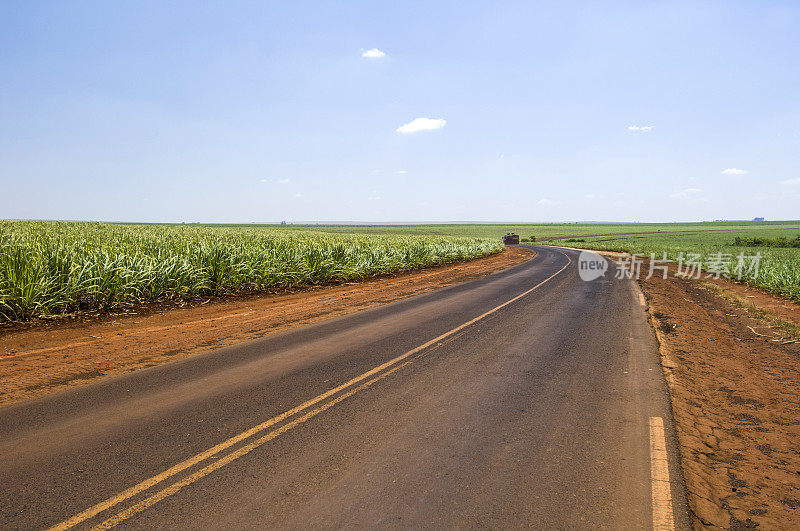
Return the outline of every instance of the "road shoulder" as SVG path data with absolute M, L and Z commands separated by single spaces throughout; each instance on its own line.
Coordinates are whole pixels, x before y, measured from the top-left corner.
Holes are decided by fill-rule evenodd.
M 800 526 L 800 426 L 800 346 L 774 319 L 796 325 L 797 305 L 761 291 L 723 280 L 710 283 L 672 277 L 641 279 L 639 283 L 646 296 L 651 322 L 659 339 L 662 362 L 670 390 L 688 497 L 696 528 L 795 528 Z

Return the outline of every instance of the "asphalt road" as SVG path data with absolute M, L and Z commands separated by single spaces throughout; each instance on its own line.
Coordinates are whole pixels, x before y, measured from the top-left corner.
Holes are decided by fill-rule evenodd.
M 647 529 L 662 526 L 689 527 L 667 393 L 654 340 L 633 282 L 610 277 L 584 283 L 578 276 L 575 251 L 538 247 L 535 259 L 494 275 L 358 313 L 0 409 L 0 525 L 3 529 L 90 526 L 205 528 L 322 527 L 486 527 Z

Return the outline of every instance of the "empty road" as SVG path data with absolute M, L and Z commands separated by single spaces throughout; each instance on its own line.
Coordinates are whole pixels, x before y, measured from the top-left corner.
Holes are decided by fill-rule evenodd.
M 689 527 L 667 393 L 654 338 L 633 281 L 613 279 L 613 264 L 604 278 L 585 283 L 578 276 L 576 251 L 539 247 L 534 259 L 491 276 L 298 329 L 0 409 L 0 528 L 182 528 L 435 527 L 669 529 Z

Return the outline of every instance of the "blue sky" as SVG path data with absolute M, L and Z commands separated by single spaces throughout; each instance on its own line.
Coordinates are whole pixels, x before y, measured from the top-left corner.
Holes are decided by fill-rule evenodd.
M 565 221 L 590 220 L 655 221 L 800 217 L 800 2 L 148 2 L 3 2 L 0 12 L 0 218 L 231 222 L 319 221 Z M 411 131 L 416 118 L 427 118 L 428 130 Z

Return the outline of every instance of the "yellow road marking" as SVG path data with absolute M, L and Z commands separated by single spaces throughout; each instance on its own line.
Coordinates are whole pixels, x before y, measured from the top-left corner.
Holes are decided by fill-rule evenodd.
M 651 479 L 653 529 L 657 531 L 674 530 L 674 525 L 670 482 L 663 422 L 662 417 L 649 417 L 650 435 Z
M 411 350 L 293 408 L 249 429 L 173 466 L 165 471 L 143 481 L 101 502 L 70 518 L 51 527 L 49 531 L 61 531 L 71 528 L 195 465 L 219 453 L 244 440 L 249 438 L 286 419 L 311 407 L 328 398 L 373 376 L 447 338 L 522 298 L 552 279 L 566 269 L 572 262 L 567 254 L 562 253 L 569 261 L 562 268 L 536 285 L 517 296 Z M 302 422 L 292 421 L 275 431 L 276 435 L 260 443 L 268 441 Z M 187 477 L 185 481 L 204 470 L 221 462 L 241 449 Z M 173 493 L 169 492 L 161 498 L 150 503 L 147 507 Z M 183 482 L 179 482 L 159 493 L 165 492 Z M 329 403 L 332 405 L 341 401 L 337 398 Z M 352 396 L 358 389 L 349 392 L 346 396 Z M 254 442 L 241 448 L 249 448 Z M 258 440 L 265 439 L 269 434 Z M 328 408 L 324 408 L 313 415 Z
M 294 427 L 305 422 L 311 418 L 340 402 L 366 388 L 412 362 L 407 360 L 406 362 L 394 367 L 361 385 L 312 410 L 292 421 L 270 432 L 258 439 L 248 444 L 210 464 L 168 487 L 157 492 L 138 503 L 122 511 L 91 529 L 95 530 L 110 529 L 122 521 L 136 514 L 145 510 L 149 507 L 224 466 L 245 455 Z

